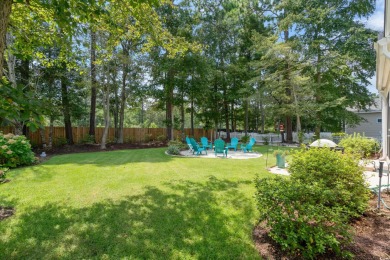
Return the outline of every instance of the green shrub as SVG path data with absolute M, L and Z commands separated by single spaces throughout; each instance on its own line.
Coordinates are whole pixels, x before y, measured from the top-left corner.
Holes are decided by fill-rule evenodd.
M 0 183 L 4 182 L 6 178 L 6 172 L 10 169 L 6 168 L 0 168 Z
M 174 145 L 169 145 L 167 151 L 168 154 L 175 155 L 179 155 L 180 153 L 180 148 L 178 146 Z
M 152 139 L 153 135 L 151 134 L 145 134 L 144 138 L 144 142 L 149 142 L 154 140 Z
M 312 184 L 319 183 L 324 191 L 329 193 L 326 203 L 328 207 L 332 207 L 339 206 L 344 208 L 346 214 L 350 217 L 354 217 L 358 216 L 366 210 L 369 197 L 369 191 L 366 185 L 362 168 L 358 165 L 358 161 L 351 155 L 333 151 L 327 148 L 312 148 L 308 150 L 302 149 L 296 152 L 292 156 L 292 161 L 289 167 L 291 175 L 291 179 L 295 181 L 302 181 L 303 183 Z
M 323 192 L 322 187 L 318 184 L 309 185 L 303 182 L 277 177 L 278 178 L 257 179 L 256 184 L 257 192 L 256 196 L 260 213 L 260 221 L 265 221 L 266 225 L 270 228 L 269 236 L 280 245 L 282 249 L 296 255 L 301 255 L 305 258 L 312 259 L 330 249 L 339 255 L 347 253 L 341 252 L 340 246 L 350 241 L 349 227 L 345 215 L 342 214 L 342 208 L 335 207 L 331 208 L 327 207 L 325 202 L 327 198 L 327 194 Z
M 240 141 L 244 144 L 244 143 L 248 143 L 250 139 L 250 136 L 248 135 L 244 135 L 246 136 L 242 136 Z
M 298 131 L 297 137 L 298 135 L 298 140 L 299 144 L 301 144 L 305 141 L 304 140 L 305 135 L 303 131 Z
M 168 142 L 168 146 L 175 146 L 180 150 L 184 150 L 188 149 L 188 145 L 183 143 L 179 140 L 175 139 L 177 140 L 172 140 Z
M 358 155 L 362 158 L 364 158 L 368 157 L 374 153 L 379 150 L 379 144 L 375 139 L 369 138 L 362 136 L 358 133 L 358 134 L 354 133 L 353 135 L 349 135 L 345 137 L 339 142 L 339 146 L 344 147 L 346 153 L 352 153 Z
M 55 146 L 63 146 L 67 144 L 67 139 L 64 137 L 56 137 L 55 139 L 54 137 L 54 142 L 53 142 Z
M 167 136 L 165 135 L 160 135 L 156 137 L 156 140 L 161 142 L 165 142 L 167 140 Z
M 86 144 L 94 144 L 95 142 L 95 136 L 91 135 L 86 135 L 81 141 L 81 143 Z
M 283 249 L 310 259 L 329 250 L 343 256 L 349 256 L 348 252 L 342 252 L 342 246 L 349 242 L 351 237 L 348 224 L 351 218 L 359 216 L 365 211 L 368 205 L 369 191 L 366 186 L 363 173 L 353 155 L 333 151 L 327 148 L 314 148 L 307 150 L 303 148 L 292 155 L 292 161 L 289 168 L 292 176 L 288 179 L 279 177 L 270 179 L 256 180 L 257 192 L 256 196 L 260 213 L 260 218 L 270 229 L 270 235 Z
M 341 137 L 345 137 L 347 134 L 343 132 L 335 132 L 337 133 L 332 133 L 332 136 Z
M 0 133 L 0 167 L 9 167 L 11 168 L 24 165 L 29 165 L 33 164 L 36 160 L 34 154 L 31 150 L 31 146 L 29 142 L 25 136 L 20 135 L 6 134 Z
M 262 138 L 264 145 L 268 145 L 269 143 L 269 136 L 263 136 Z

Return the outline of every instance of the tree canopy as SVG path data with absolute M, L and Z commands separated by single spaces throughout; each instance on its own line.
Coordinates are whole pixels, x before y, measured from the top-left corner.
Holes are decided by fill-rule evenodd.
M 228 132 L 237 130 L 262 132 L 275 131 L 275 125 L 286 124 L 287 142 L 292 142 L 292 131 L 315 130 L 340 131 L 344 125 L 357 123 L 360 119 L 346 108 L 352 107 L 365 108 L 373 102 L 373 95 L 368 91 L 369 81 L 375 70 L 374 50 L 371 46 L 376 38 L 377 32 L 366 28 L 358 18 L 368 17 L 374 10 L 374 0 L 299 1 L 295 0 L 222 0 L 216 1 L 196 0 L 166 1 L 146 0 L 142 1 L 60 0 L 1 0 L 0 5 L 0 125 L 14 125 L 20 131 L 35 130 L 44 125 L 63 125 L 68 129 L 67 142 L 72 143 L 71 126 L 115 126 L 116 142 L 124 142 L 123 127 L 167 127 L 168 138 L 173 140 L 173 129 L 201 127 L 208 129 L 224 129 Z

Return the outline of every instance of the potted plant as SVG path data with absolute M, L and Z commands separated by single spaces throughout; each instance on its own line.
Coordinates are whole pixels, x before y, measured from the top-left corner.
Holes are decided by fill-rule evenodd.
M 288 156 L 288 151 L 286 150 L 279 150 L 279 149 L 274 151 L 274 156 L 276 156 L 277 163 L 277 167 L 281 168 L 285 168 L 285 158 L 287 154 Z

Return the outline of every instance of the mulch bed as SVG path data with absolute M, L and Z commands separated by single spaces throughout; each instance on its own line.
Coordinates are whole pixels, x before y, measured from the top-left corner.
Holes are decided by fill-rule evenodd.
M 355 255 L 354 259 L 363 260 L 372 260 L 376 259 L 381 260 L 390 259 L 390 210 L 386 209 L 381 204 L 381 209 L 378 213 L 377 209 L 377 197 L 373 196 L 370 200 L 370 205 L 369 209 L 361 218 L 354 221 L 351 225 L 355 234 L 353 241 L 346 249 Z M 292 256 L 287 253 L 282 251 L 279 245 L 274 242 L 268 235 L 269 230 L 262 228 L 260 225 L 253 230 L 253 237 L 257 249 L 262 257 L 262 258 L 272 260 L 290 260 L 303 259 L 299 256 Z M 315 259 L 342 259 L 337 257 L 332 253 L 327 253 Z M 387 205 L 390 206 L 390 195 L 387 193 L 382 193 L 382 197 Z

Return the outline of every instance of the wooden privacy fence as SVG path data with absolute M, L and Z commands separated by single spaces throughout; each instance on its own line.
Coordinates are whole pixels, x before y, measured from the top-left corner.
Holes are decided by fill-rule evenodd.
M 125 143 L 135 143 L 146 142 L 165 139 L 167 135 L 166 128 L 124 128 L 123 131 Z M 89 127 L 72 127 L 72 131 L 74 143 L 83 143 L 89 141 Z M 61 145 L 66 143 L 65 132 L 65 127 L 53 127 L 53 136 L 52 134 L 53 145 Z M 28 138 L 33 146 L 38 146 L 42 145 L 41 130 L 29 133 Z M 198 140 L 203 136 L 205 136 L 211 139 L 213 135 L 214 130 L 194 129 L 194 138 Z M 104 127 L 95 127 L 95 139 L 98 144 L 102 137 L 104 131 Z M 109 128 L 108 137 L 107 142 L 115 142 L 115 128 Z M 14 128 L 10 127 L 0 127 L 0 131 L 5 134 L 10 133 L 14 133 Z M 49 138 L 50 127 L 45 127 L 45 137 L 47 142 Z M 182 136 L 182 132 L 174 129 L 174 137 L 177 138 Z M 190 136 L 191 130 L 188 128 L 184 130 L 184 136 Z

